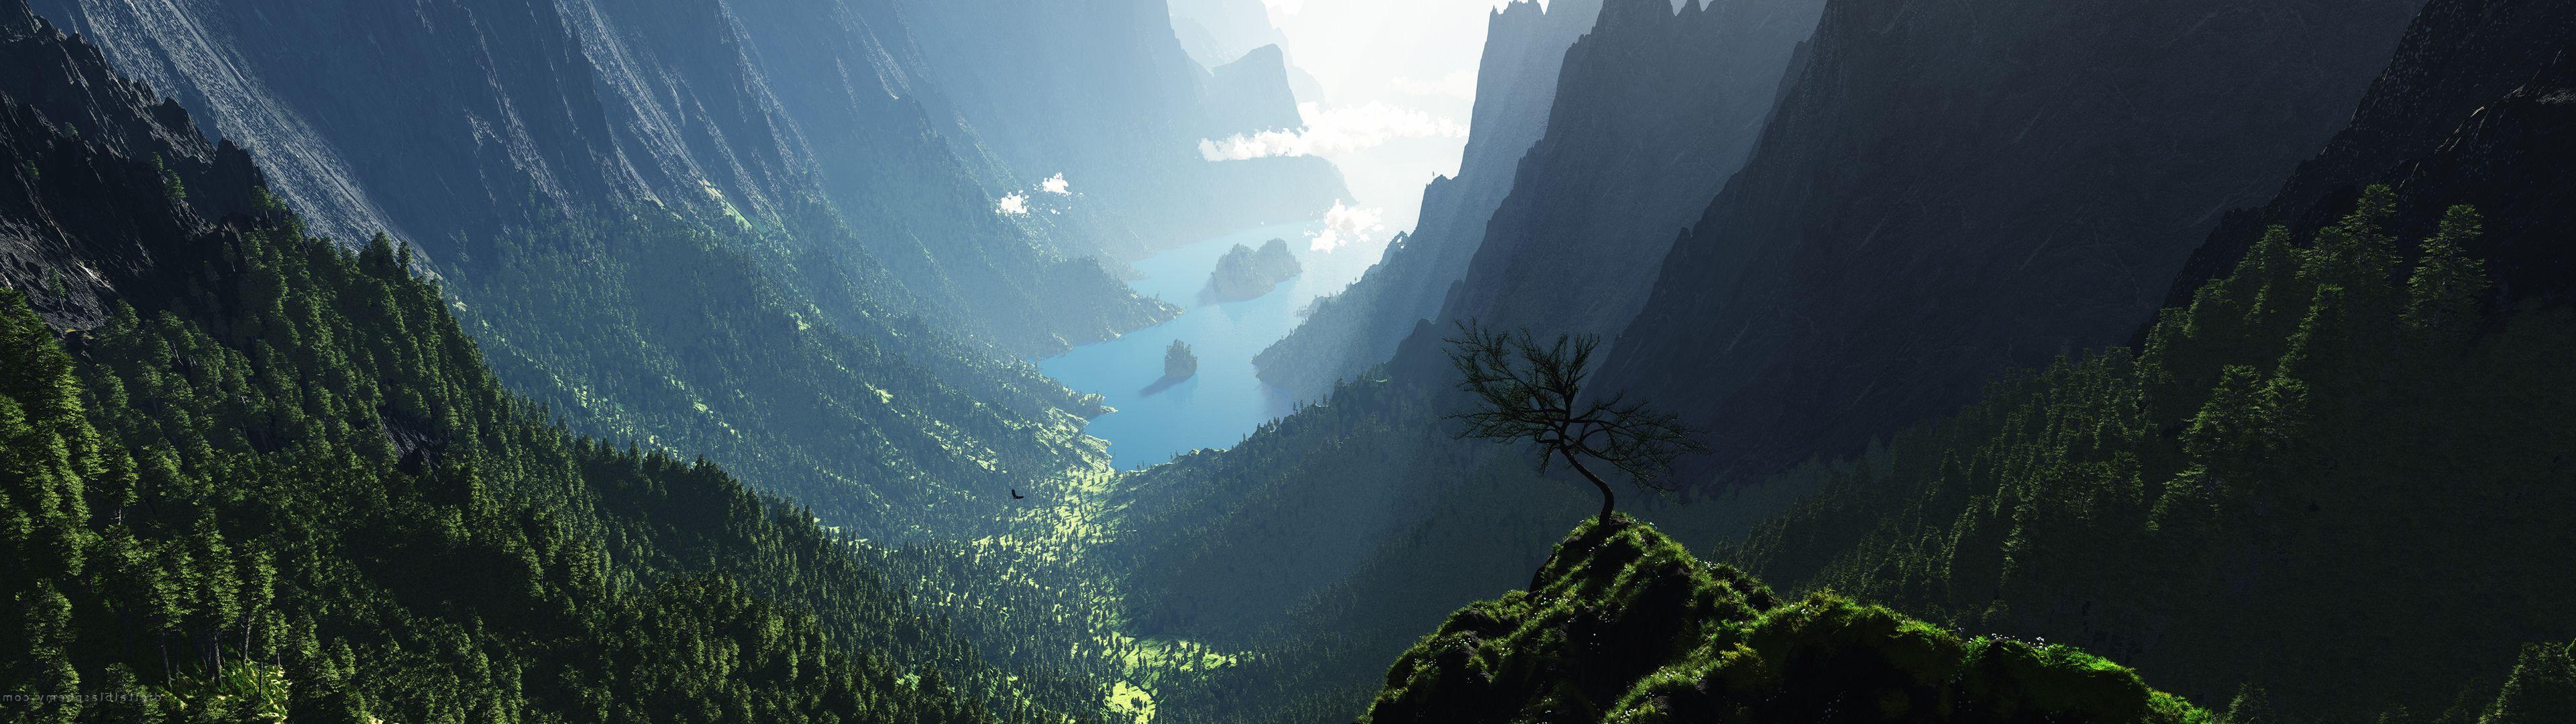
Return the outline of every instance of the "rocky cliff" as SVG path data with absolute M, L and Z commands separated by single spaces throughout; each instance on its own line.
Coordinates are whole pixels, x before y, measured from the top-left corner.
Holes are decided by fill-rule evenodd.
M 1608 0 L 1594 29 L 1568 51 L 1545 135 L 1521 162 L 1510 194 L 1498 207 L 1455 295 L 1444 305 L 1442 316 L 1500 327 L 1525 326 L 1553 332 L 1613 334 L 1646 298 L 1656 261 L 1744 160 L 1770 111 L 1782 74 L 1799 42 L 1808 37 L 1824 4 L 1818 0 L 1739 0 L 1709 4 L 1685 3 L 1676 14 L 1664 0 Z
M 2259 203 L 2295 165 L 2334 133 L 2389 54 L 2417 5 L 2405 0 L 2189 0 L 2145 6 L 2015 2 L 1977 12 L 1930 12 L 1916 4 L 1883 0 L 1834 0 L 1750 160 L 1671 251 L 1644 307 L 1615 343 L 1604 380 L 1685 410 L 1709 430 L 1719 469 L 1771 470 L 1821 451 L 1846 452 L 1897 425 L 1961 405 L 1995 372 L 2042 363 L 2060 351 L 2116 342 L 2162 302 L 2173 273 L 2226 209 Z
M 1593 27 L 1600 14 L 1600 0 L 1559 0 L 1543 8 L 1536 2 L 1520 0 L 1497 9 L 1490 17 L 1468 140 L 1457 176 L 1437 178 L 1425 189 L 1421 215 L 1412 230 L 1389 244 L 1380 261 L 1349 288 L 1317 304 L 1306 322 L 1254 358 L 1262 380 L 1304 397 L 1319 397 L 1333 384 L 1388 358 L 1418 319 L 1435 316 L 1450 287 L 1464 275 L 1467 262 L 1484 238 L 1487 220 L 1511 189 L 1518 163 L 1544 133 L 1568 46 Z
M 70 329 L 90 328 L 106 320 L 109 302 L 126 286 L 139 284 L 169 244 L 211 233 L 210 219 L 251 214 L 274 207 L 257 192 L 267 179 L 237 145 L 209 141 L 198 133 L 185 110 L 144 84 L 118 76 L 94 47 L 65 39 L 19 1 L 0 1 L 0 110 L 0 146 L 15 163 L 0 175 L 0 285 L 21 291 L 49 325 Z
M 1211 133 L 1237 133 L 1249 130 L 1281 130 L 1303 126 L 1296 96 L 1289 86 L 1288 68 L 1284 51 L 1277 45 L 1266 45 L 1254 49 L 1227 63 L 1212 67 L 1206 102 Z

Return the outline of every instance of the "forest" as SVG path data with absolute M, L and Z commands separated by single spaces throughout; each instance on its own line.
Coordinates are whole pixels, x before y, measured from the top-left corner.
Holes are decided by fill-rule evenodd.
M 2202 0 L 1936 8 L 1895 0 L 1304 0 L 433 1 L 283 10 L 244 0 L 167 5 L 0 0 L 0 722 L 794 722 L 1104 724 L 1951 722 L 2518 724 L 2576 721 L 2576 267 L 2576 4 L 2539 0 Z

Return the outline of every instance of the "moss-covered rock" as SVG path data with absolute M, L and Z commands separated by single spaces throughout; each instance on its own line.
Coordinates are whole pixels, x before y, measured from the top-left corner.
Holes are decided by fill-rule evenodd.
M 1607 527 L 1588 521 L 1563 541 L 1526 590 L 1467 606 L 1396 661 L 1366 720 L 1375 724 L 1406 722 L 2208 722 L 2211 714 L 2151 688 L 2129 670 L 2069 647 L 1961 635 L 1873 606 L 1822 593 L 1797 602 L 1780 602 L 1762 583 L 1731 567 L 1701 562 L 1655 529 L 1620 518 Z

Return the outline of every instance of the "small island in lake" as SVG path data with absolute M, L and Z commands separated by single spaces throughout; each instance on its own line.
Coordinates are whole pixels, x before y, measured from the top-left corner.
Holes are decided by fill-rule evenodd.
M 1198 360 L 1190 346 L 1176 339 L 1167 349 L 1164 362 L 1164 380 L 1177 381 L 1194 375 L 1198 369 Z
M 1236 300 L 1255 298 L 1269 293 L 1280 283 L 1302 273 L 1302 266 L 1290 251 L 1285 239 L 1273 238 L 1256 250 L 1238 243 L 1219 259 L 1209 281 L 1209 290 L 1217 299 Z

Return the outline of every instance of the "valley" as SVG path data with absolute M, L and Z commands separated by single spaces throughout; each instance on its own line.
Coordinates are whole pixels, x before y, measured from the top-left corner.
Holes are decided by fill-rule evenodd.
M 1084 433 L 1107 441 L 1115 464 L 1122 470 L 1160 463 L 1192 450 L 1230 447 L 1264 423 L 1294 410 L 1296 398 L 1257 379 L 1251 360 L 1257 352 L 1289 333 L 1302 319 L 1299 312 L 1315 298 L 1342 289 L 1366 267 L 1376 250 L 1352 247 L 1328 253 L 1299 250 L 1304 272 L 1264 294 L 1248 299 L 1218 299 L 1208 288 L 1209 272 L 1228 249 L 1237 244 L 1256 245 L 1273 238 L 1302 239 L 1317 226 L 1302 224 L 1249 229 L 1159 252 L 1133 264 L 1139 275 L 1128 283 L 1138 296 L 1171 302 L 1183 310 L 1174 320 L 1131 332 L 1115 340 L 1090 344 L 1036 362 L 1040 371 L 1071 389 L 1100 395 L 1114 412 L 1091 419 Z M 1189 344 L 1203 362 L 1195 376 L 1175 382 L 1161 380 L 1164 349 L 1175 340 Z
M 1899 0 L 558 0 L 435 0 L 286 7 L 262 0 L 0 0 L 0 722 L 1090 724 L 1929 724 L 2531 724 L 2576 721 L 2576 228 L 2576 4 L 2548 0 L 2005 0 L 1947 7 Z

